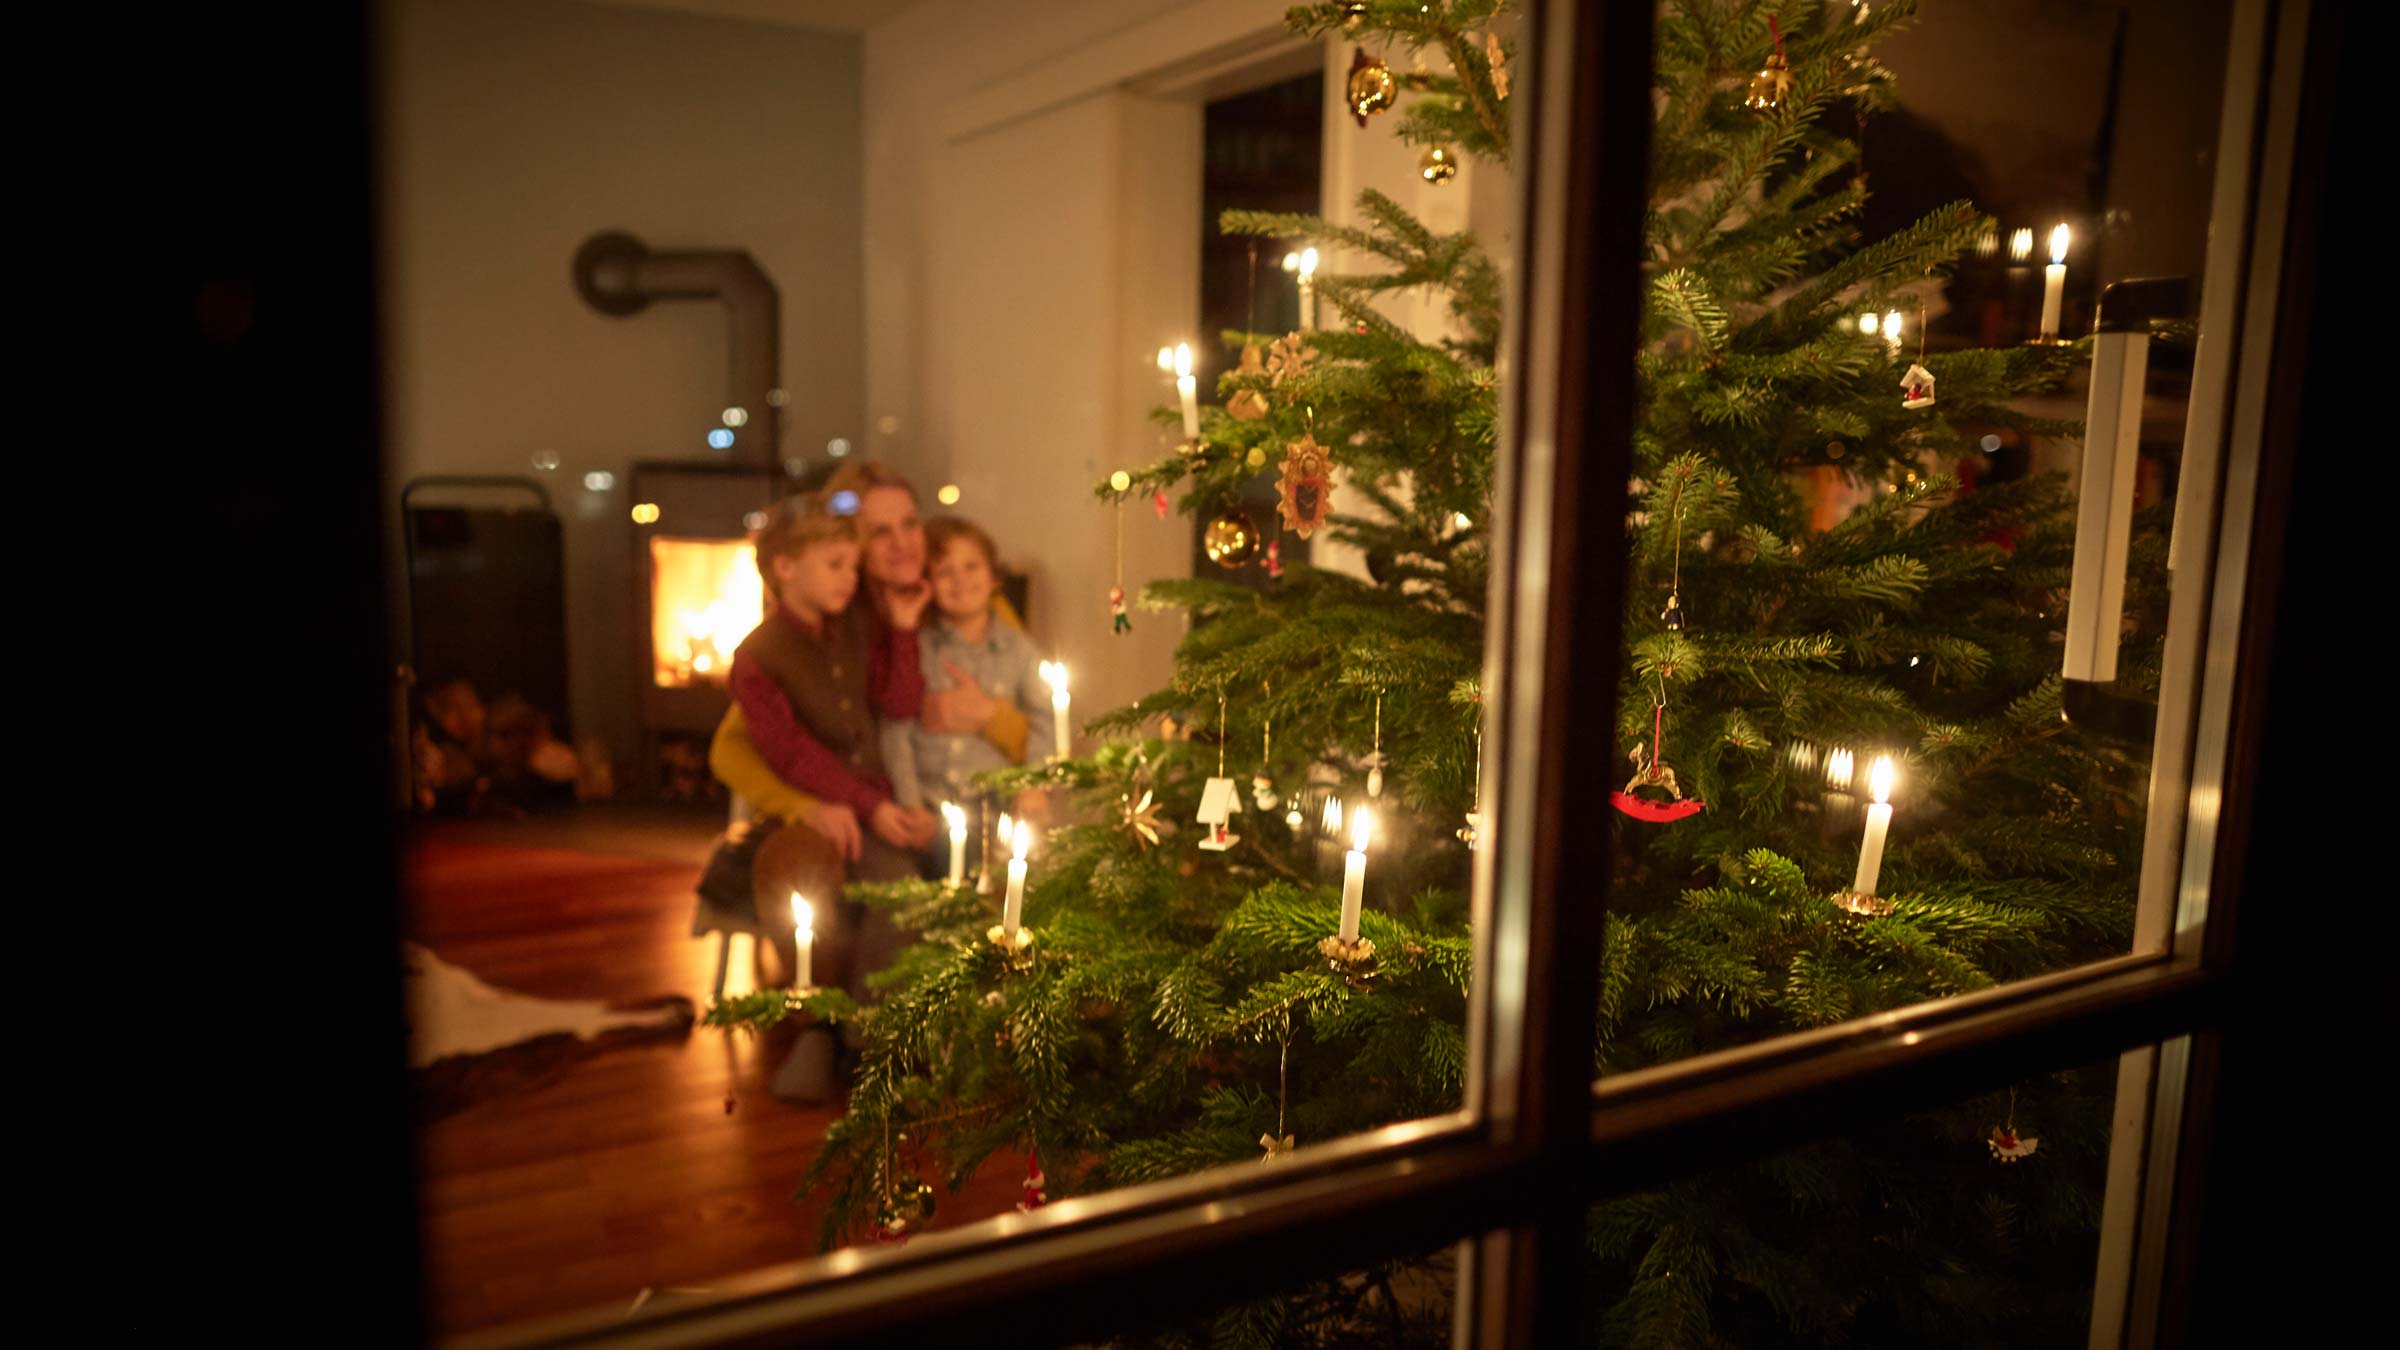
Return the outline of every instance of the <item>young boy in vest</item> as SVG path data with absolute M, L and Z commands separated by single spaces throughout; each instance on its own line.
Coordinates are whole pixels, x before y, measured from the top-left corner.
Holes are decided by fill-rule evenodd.
M 887 881 L 918 876 L 917 854 L 940 826 L 932 811 L 896 804 L 877 733 L 877 717 L 914 718 L 923 694 L 916 629 L 928 596 L 896 598 L 887 628 L 877 624 L 867 605 L 851 603 L 858 587 L 859 544 L 851 515 L 833 509 L 856 494 L 811 494 L 778 502 L 754 536 L 759 570 L 773 601 L 768 616 L 736 650 L 729 672 L 730 690 L 763 757 L 783 781 L 820 801 L 802 826 L 822 834 L 847 861 L 851 880 Z M 864 1000 L 864 976 L 887 965 L 904 940 L 887 916 L 847 899 L 810 895 L 819 917 L 816 974 L 822 984 L 838 983 Z

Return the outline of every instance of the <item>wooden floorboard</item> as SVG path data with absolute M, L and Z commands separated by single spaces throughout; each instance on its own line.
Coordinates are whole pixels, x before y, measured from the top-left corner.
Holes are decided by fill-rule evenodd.
M 630 1307 L 642 1292 L 705 1288 L 727 1276 L 815 1253 L 822 1203 L 792 1197 L 836 1110 L 788 1107 L 766 1091 L 783 1038 L 731 1037 L 701 1028 L 684 1044 L 614 1048 L 526 1091 L 472 1106 L 420 1132 L 420 1193 L 431 1326 L 446 1335 L 595 1307 Z M 716 955 L 715 940 L 689 937 L 694 885 L 713 830 L 706 818 L 622 811 L 430 826 L 410 842 L 411 937 L 493 985 L 541 997 L 632 1001 L 678 992 L 705 1006 Z M 943 1194 L 934 1227 L 948 1227 L 1012 1209 L 1023 1158 L 999 1155 L 957 1195 Z

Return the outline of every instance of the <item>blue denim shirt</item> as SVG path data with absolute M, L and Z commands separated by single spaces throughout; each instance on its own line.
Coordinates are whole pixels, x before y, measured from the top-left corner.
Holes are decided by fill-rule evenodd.
M 994 616 L 980 641 L 970 643 L 958 637 L 937 614 L 921 625 L 918 635 L 921 667 L 927 692 L 953 688 L 949 666 L 963 671 L 996 700 L 1020 708 L 1027 721 L 1026 755 L 1036 761 L 1049 753 L 1054 743 L 1055 721 L 1049 688 L 1039 677 L 1040 654 L 1024 631 Z M 964 804 L 970 797 L 965 781 L 972 775 L 1012 763 L 989 740 L 976 733 L 934 733 L 912 720 L 883 722 L 881 729 L 883 757 L 894 786 L 894 799 L 904 806 L 932 806 L 946 799 Z

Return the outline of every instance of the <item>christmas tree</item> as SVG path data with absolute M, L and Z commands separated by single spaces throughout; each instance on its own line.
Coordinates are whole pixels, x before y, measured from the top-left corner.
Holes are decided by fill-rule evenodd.
M 1914 6 L 1683 0 L 1661 6 L 1630 568 L 1622 765 L 1594 766 L 1594 801 L 1628 769 L 1611 881 L 1597 1073 L 1616 1072 L 1987 986 L 2126 948 L 2145 765 L 2061 726 L 2057 645 L 2071 543 L 2064 487 L 2040 478 L 1964 491 L 1948 468 L 1971 451 L 1960 426 L 2058 435 L 2011 402 L 2061 383 L 2081 356 L 2075 345 L 1903 353 L 1858 325 L 1859 314 L 1907 311 L 1991 222 L 1962 201 L 1884 239 L 1860 240 L 1857 146 L 1827 126 L 1891 99 L 1891 77 L 1866 55 Z M 937 1168 L 954 1186 L 1002 1147 L 1036 1149 L 1051 1197 L 1147 1181 L 1453 1108 L 1461 1098 L 1469 884 L 1502 320 L 1499 274 L 1474 237 L 1432 234 L 1390 199 L 1365 193 L 1356 224 L 1228 211 L 1226 232 L 1331 245 L 1377 266 L 1313 281 L 1327 323 L 1302 334 L 1226 333 L 1241 357 L 1191 443 L 1096 492 L 1108 508 L 1164 490 L 1203 519 L 1228 510 L 1257 473 L 1280 474 L 1282 531 L 1326 534 L 1365 553 L 1367 577 L 1293 565 L 1263 593 L 1210 577 L 1151 582 L 1141 606 L 1190 615 L 1172 685 L 1088 725 L 1110 741 L 1092 757 L 994 775 L 995 792 L 1039 783 L 1073 792 L 1083 822 L 1052 833 L 1030 871 L 1022 910 L 1031 945 L 995 940 L 991 902 L 971 889 L 910 882 L 871 892 L 920 934 L 873 1009 L 764 992 L 715 1009 L 716 1024 L 758 1026 L 798 1009 L 862 1021 L 866 1043 L 849 1104 L 804 1184 L 833 1192 L 825 1240 L 907 1230 L 913 1196 Z M 1602 1204 L 1593 1213 L 1593 1296 L 1610 1342 L 1675 1344 L 2078 1334 L 2104 1145 L 2106 1074 L 2069 1074 L 1864 1134 Z M 1376 3 L 1295 8 L 1293 29 L 1446 58 L 1435 74 L 1366 69 L 1351 93 L 1408 141 L 1505 165 L 1512 42 L 1494 34 L 1504 2 Z M 1337 1343 L 1346 1327 L 1414 1327 L 1443 1342 L 1447 1323 L 1373 1277 L 1230 1312 L 1215 1331 L 1230 1344 Z M 1898 811 L 1873 914 L 1836 907 L 1859 853 L 1858 792 L 1875 757 L 1896 763 Z M 1360 947 L 1336 946 L 1341 843 L 1323 828 L 1326 795 L 1376 811 Z M 2156 530 L 2137 549 L 2122 689 L 2156 680 Z M 1379 297 L 1413 287 L 1447 297 L 1452 334 L 1428 341 L 1378 313 Z M 1201 849 L 1204 785 L 1228 777 L 1241 788 L 1230 848 Z M 1873 494 L 1830 529 L 1811 528 L 1809 485 L 1833 478 Z M 2046 1140 L 2037 1157 L 2004 1168 L 1985 1144 L 2004 1111 Z M 1329 467 L 1364 508 L 1327 516 Z M 1910 365 L 1939 382 L 1932 407 L 1901 388 Z

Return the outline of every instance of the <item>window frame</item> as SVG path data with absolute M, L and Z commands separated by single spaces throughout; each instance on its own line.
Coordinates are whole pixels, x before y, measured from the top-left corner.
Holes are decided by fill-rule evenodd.
M 1506 692 L 1490 706 L 1484 779 L 1492 791 L 1494 846 L 1479 851 L 1467 1103 L 1461 1111 L 1311 1147 L 1275 1167 L 1233 1167 L 1073 1200 L 889 1247 L 852 1248 L 731 1278 L 722 1299 L 629 1322 L 604 1312 L 548 1319 L 454 1339 L 456 1346 L 769 1345 L 1005 1344 L 1101 1335 L 1449 1242 L 1461 1243 L 1457 1323 L 1461 1345 L 1569 1344 L 1583 1324 L 1583 1213 L 1591 1201 L 2112 1052 L 2162 1045 L 2126 1334 L 2140 1344 L 2177 1323 L 2161 1271 L 2202 1181 L 2186 1139 L 2211 1091 L 2211 1039 L 2225 1023 L 2246 842 L 2239 825 L 2254 794 L 2274 586 L 2242 583 L 2281 547 L 2282 522 L 2255 511 L 2272 493 L 2297 412 L 2301 348 L 2288 329 L 2310 297 L 2275 287 L 2291 251 L 2285 213 L 2313 198 L 2320 175 L 2294 173 L 2309 68 L 2327 59 L 2309 0 L 2236 0 L 2274 35 L 2257 68 L 2259 104 L 2242 173 L 2239 292 L 2243 308 L 2218 450 L 2225 458 L 2187 797 L 2211 803 L 2185 819 L 2177 939 L 2164 949 L 1592 1082 L 1609 833 L 1569 826 L 1591 808 L 1582 765 L 1614 762 L 1614 708 L 1574 690 L 1615 690 L 1623 604 L 1623 485 L 1629 473 L 1643 194 L 1605 189 L 1646 180 L 1652 23 L 1649 7 L 1536 0 L 1528 16 L 1535 77 L 1518 107 L 1522 259 L 1513 300 L 1495 575 L 1512 581 L 1494 601 L 1486 686 Z

